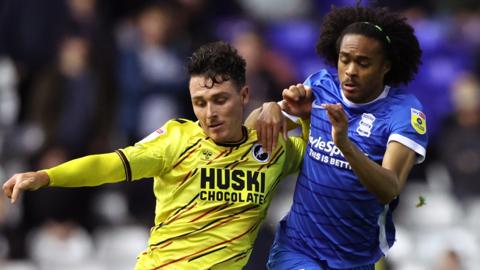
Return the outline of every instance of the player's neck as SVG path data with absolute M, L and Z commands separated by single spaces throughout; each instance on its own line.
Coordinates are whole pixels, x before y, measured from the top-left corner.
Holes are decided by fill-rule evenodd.
M 232 146 L 236 146 L 241 144 L 248 140 L 248 133 L 246 127 L 243 126 L 243 125 L 240 127 L 241 131 L 241 136 L 240 138 L 236 138 L 232 140 L 229 140 L 221 142 L 214 141 L 215 143 L 216 144 L 220 146 L 227 146 L 231 147 Z

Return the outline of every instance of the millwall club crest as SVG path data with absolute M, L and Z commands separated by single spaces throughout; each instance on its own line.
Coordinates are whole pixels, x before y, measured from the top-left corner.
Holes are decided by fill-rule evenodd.
M 252 154 L 255 160 L 256 160 L 263 163 L 269 160 L 269 154 L 263 150 L 261 144 L 255 144 L 252 149 Z
M 373 114 L 365 113 L 363 113 L 362 116 L 361 121 L 360 119 L 359 125 L 356 130 L 358 134 L 365 137 L 369 137 L 371 134 L 371 129 L 373 128 L 373 124 L 376 118 L 375 117 Z

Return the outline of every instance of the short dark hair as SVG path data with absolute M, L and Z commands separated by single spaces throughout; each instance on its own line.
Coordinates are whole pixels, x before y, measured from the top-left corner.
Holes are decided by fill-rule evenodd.
M 414 29 L 407 23 L 405 18 L 396 13 L 390 12 L 385 8 L 370 8 L 357 6 L 355 7 L 333 8 L 324 18 L 321 28 L 320 38 L 316 48 L 317 53 L 326 60 L 327 63 L 337 67 L 338 59 L 339 47 L 344 35 L 349 34 L 360 34 L 378 40 L 383 46 L 386 58 L 391 62 L 391 69 L 385 76 L 384 83 L 391 85 L 408 84 L 414 77 L 418 70 L 421 60 L 422 52 L 420 48 L 419 43 L 414 33 Z
M 227 43 L 222 41 L 215 42 L 206 44 L 197 49 L 188 60 L 187 66 L 189 75 L 191 76 L 200 75 L 212 80 L 212 85 L 207 87 L 212 87 L 217 83 L 222 83 L 231 80 L 240 88 L 245 87 L 246 61 L 238 54 L 237 50 Z

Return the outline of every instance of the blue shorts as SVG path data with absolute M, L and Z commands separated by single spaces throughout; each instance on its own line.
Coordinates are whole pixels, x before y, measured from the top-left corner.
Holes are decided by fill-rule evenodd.
M 327 263 L 323 261 L 319 261 L 315 260 L 310 257 L 303 254 L 293 249 L 286 244 L 279 241 L 279 229 L 277 226 L 277 230 L 275 240 L 271 248 L 267 264 L 267 269 L 270 270 L 337 270 L 328 267 Z M 375 270 L 374 264 L 373 264 L 347 269 L 344 270 Z

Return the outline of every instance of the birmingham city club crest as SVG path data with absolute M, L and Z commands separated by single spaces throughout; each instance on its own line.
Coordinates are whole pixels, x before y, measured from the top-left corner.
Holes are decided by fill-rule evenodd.
M 371 135 L 371 131 L 373 127 L 373 124 L 375 120 L 376 119 L 374 115 L 369 113 L 363 113 L 362 116 L 361 120 L 360 120 L 358 128 L 356 130 L 358 134 L 365 137 L 369 137 Z

